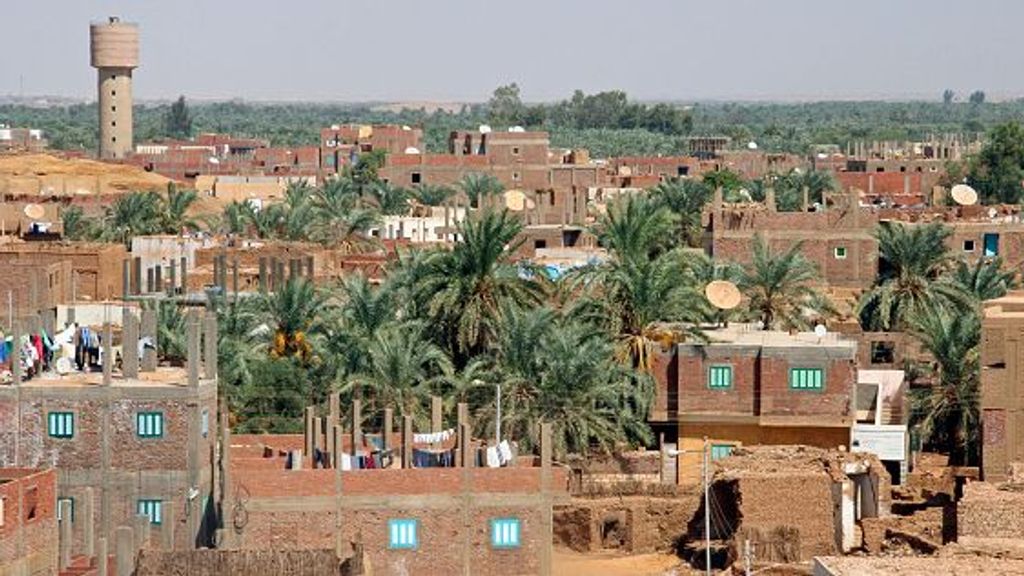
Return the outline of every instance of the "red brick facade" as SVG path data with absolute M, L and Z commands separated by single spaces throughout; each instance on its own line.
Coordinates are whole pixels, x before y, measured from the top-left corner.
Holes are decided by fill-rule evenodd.
M 56 575 L 58 567 L 58 529 L 56 515 L 56 473 L 52 470 L 38 471 L 33 469 L 15 468 L 0 468 L 0 543 L 0 573 L 9 574 Z

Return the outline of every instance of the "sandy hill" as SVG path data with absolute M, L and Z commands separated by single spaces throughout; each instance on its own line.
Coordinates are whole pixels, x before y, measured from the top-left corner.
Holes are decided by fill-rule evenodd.
M 148 172 L 136 166 L 76 158 L 61 158 L 46 154 L 0 155 L 0 192 L 15 195 L 80 195 L 113 194 L 144 190 L 164 190 L 170 180 L 162 176 Z

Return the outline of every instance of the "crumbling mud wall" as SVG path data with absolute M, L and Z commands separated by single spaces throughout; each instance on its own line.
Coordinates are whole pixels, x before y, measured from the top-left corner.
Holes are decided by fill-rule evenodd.
M 963 498 L 957 503 L 957 516 L 958 540 L 963 541 L 974 539 L 987 539 L 992 538 L 1024 540 L 1024 485 L 996 485 L 983 482 L 974 482 L 965 485 Z
M 255 574 L 262 576 L 338 576 L 342 574 L 340 561 L 332 550 L 198 550 L 173 552 L 144 549 L 140 553 L 135 574 L 139 576 L 249 576 Z
M 687 521 L 693 516 L 698 506 L 698 495 L 690 493 L 667 497 L 655 497 L 633 496 L 601 498 L 573 498 L 569 504 L 556 506 L 553 512 L 554 540 L 556 544 L 581 552 L 590 552 L 602 550 L 619 550 L 635 554 L 673 550 L 685 535 Z

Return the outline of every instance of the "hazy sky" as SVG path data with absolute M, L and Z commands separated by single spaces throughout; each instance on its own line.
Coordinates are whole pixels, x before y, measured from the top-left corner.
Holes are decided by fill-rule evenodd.
M 993 97 L 1024 95 L 1024 2 L 1015 0 L 519 0 L 0 0 L 0 94 L 34 94 L 92 97 L 96 86 L 88 60 L 88 22 L 114 15 L 140 23 L 142 36 L 141 67 L 135 72 L 136 97 L 244 98 L 251 100 L 484 100 L 498 84 L 517 80 L 526 101 L 564 99 L 577 87 L 589 92 L 617 88 L 643 99 L 785 99 L 938 97 L 947 86 L 962 94 L 981 88 Z

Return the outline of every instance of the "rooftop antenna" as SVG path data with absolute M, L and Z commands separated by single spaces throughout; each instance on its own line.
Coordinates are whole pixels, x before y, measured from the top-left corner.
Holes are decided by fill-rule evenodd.
M 956 184 L 951 191 L 951 196 L 956 203 L 962 206 L 967 206 L 976 204 L 978 200 L 978 195 L 975 189 L 965 184 Z

